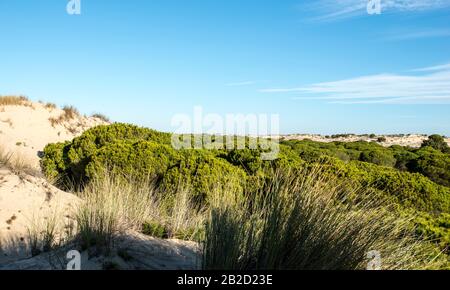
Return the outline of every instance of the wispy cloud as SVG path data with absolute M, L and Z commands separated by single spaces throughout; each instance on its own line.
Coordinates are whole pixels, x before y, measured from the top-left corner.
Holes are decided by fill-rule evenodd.
M 450 64 L 437 66 L 418 69 L 414 71 L 422 73 L 418 75 L 378 74 L 331 82 L 326 82 L 318 83 L 301 87 L 268 89 L 261 90 L 261 92 L 270 93 L 296 93 L 295 99 L 308 99 L 325 100 L 329 103 L 350 104 L 450 104 Z
M 421 72 L 440 71 L 443 71 L 450 70 L 450 63 L 448 64 L 440 65 L 428 67 L 416 69 L 412 71 Z
M 300 9 L 314 15 L 311 20 L 322 21 L 332 21 L 365 15 L 367 15 L 367 0 L 319 0 L 299 5 Z M 435 10 L 450 7 L 450 0 L 381 0 L 382 13 L 413 12 L 417 12 Z

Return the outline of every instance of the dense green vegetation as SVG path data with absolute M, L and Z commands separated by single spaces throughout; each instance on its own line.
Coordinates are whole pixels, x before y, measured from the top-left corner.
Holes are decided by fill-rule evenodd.
M 383 147 L 377 143 L 359 142 L 345 143 L 341 142 L 321 143 L 307 140 L 301 141 L 281 141 L 278 159 L 264 162 L 261 158 L 261 150 L 175 150 L 171 145 L 171 135 L 127 124 L 114 124 L 107 126 L 100 126 L 89 130 L 71 142 L 50 144 L 44 150 L 44 156 L 41 162 L 43 170 L 47 176 L 59 181 L 60 186 L 74 185 L 81 188 L 105 169 L 137 179 L 152 178 L 160 189 L 172 192 L 182 183 L 189 184 L 194 199 L 199 208 L 209 204 L 211 193 L 225 189 L 229 192 L 254 192 L 263 186 L 267 180 L 272 178 L 274 172 L 284 171 L 307 170 L 320 163 L 323 170 L 344 181 L 350 182 L 353 186 L 363 188 L 380 199 L 393 203 L 401 214 L 412 213 L 419 216 L 413 221 L 417 226 L 417 234 L 434 239 L 444 250 L 449 246 L 450 182 L 450 153 L 440 136 L 432 136 L 421 148 L 415 149 L 401 146 Z M 158 228 L 148 226 L 147 230 L 158 232 Z M 354 196 L 355 201 L 360 197 Z
M 403 171 L 422 174 L 431 180 L 441 185 L 450 186 L 450 152 L 447 144 L 441 136 L 432 135 L 429 140 L 425 141 L 422 147 L 418 149 L 395 145 L 388 148 L 382 146 L 374 142 L 342 142 L 320 143 L 307 140 L 299 141 L 283 141 L 282 144 L 288 146 L 299 154 L 302 159 L 309 161 L 315 161 L 318 157 L 323 155 L 335 157 L 345 161 L 356 160 L 394 168 Z

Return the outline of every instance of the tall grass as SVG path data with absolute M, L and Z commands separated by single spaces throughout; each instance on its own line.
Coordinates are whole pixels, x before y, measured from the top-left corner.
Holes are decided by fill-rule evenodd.
M 378 251 L 381 255 L 381 268 L 386 269 L 418 269 L 432 265 L 427 245 L 414 239 L 407 220 L 400 219 L 391 213 L 389 209 L 381 205 L 372 194 L 354 188 L 322 173 L 320 169 L 316 169 L 311 172 L 284 173 L 280 172 L 258 192 L 251 193 L 242 199 L 234 199 L 217 197 L 211 208 L 205 231 L 205 241 L 203 245 L 203 269 L 235 270 L 302 269 L 365 269 L 368 263 L 367 254 L 371 251 Z
M 79 206 L 76 212 L 76 219 L 78 235 L 83 248 L 96 247 L 101 250 L 110 251 L 114 245 L 115 239 L 131 230 L 140 230 L 144 222 L 148 220 L 151 215 L 151 194 L 147 191 L 149 186 L 140 186 L 136 183 L 128 182 L 124 179 L 107 173 L 103 176 L 99 176 L 95 178 L 78 194 L 83 201 Z
M 28 175 L 36 176 L 40 176 L 41 174 L 39 170 L 30 164 L 30 161 L 28 160 L 22 155 L 18 153 L 14 153 L 7 151 L 4 147 L 0 145 L 0 167 L 4 167 L 9 169 L 15 174 L 19 176 Z
M 93 113 L 91 117 L 99 119 L 107 123 L 110 123 L 110 119 L 105 115 L 100 113 Z
M 147 234 L 162 238 L 179 238 L 189 240 L 199 237 L 204 221 L 204 210 L 195 208 L 190 196 L 189 190 L 181 186 L 179 190 L 172 192 L 163 192 L 157 188 L 153 179 L 149 177 L 138 180 L 134 180 L 123 174 L 101 171 L 104 172 L 90 181 L 84 189 L 76 194 L 83 200 L 77 211 L 76 218 L 80 240 L 83 248 L 96 247 L 110 251 L 114 246 L 114 241 L 129 231 L 141 231 L 145 228 Z
M 81 115 L 80 114 L 79 112 L 75 107 L 71 106 L 64 106 L 62 110 L 63 110 L 63 112 L 60 116 L 56 117 L 53 117 L 49 118 L 49 120 L 52 126 L 55 127 L 54 126 L 71 120 Z
M 31 256 L 35 256 L 44 252 L 48 252 L 56 248 L 65 243 L 73 237 L 71 232 L 67 230 L 68 223 L 65 222 L 64 214 L 62 210 L 58 209 L 48 210 L 47 214 L 34 215 L 31 219 L 29 224 L 27 227 L 27 238 L 28 246 L 30 249 Z
M 159 189 L 153 191 L 151 207 L 152 209 L 152 216 L 147 225 L 153 225 L 160 229 L 159 237 L 175 238 L 185 240 L 194 240 L 198 241 L 202 238 L 204 221 L 205 221 L 206 208 L 198 205 L 194 200 L 189 186 L 180 184 L 176 190 L 169 192 Z
M 28 98 L 24 96 L 0 96 L 0 106 L 32 106 Z

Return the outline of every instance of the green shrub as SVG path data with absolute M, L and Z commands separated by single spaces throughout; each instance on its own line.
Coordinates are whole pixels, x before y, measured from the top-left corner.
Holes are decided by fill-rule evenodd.
M 450 186 L 450 154 L 445 154 L 437 150 L 435 150 L 430 147 L 425 147 L 415 152 L 418 157 L 414 159 L 409 162 L 409 167 L 410 171 L 420 173 L 437 183 L 446 186 Z
M 435 216 L 425 213 L 420 213 L 413 222 L 417 225 L 416 231 L 419 236 L 423 236 L 434 241 L 448 254 L 450 254 L 450 214 L 446 213 L 443 213 L 437 216 Z
M 163 239 L 167 239 L 169 236 L 169 230 L 163 225 L 153 222 L 145 222 L 143 226 L 142 233 L 150 236 Z
M 431 147 L 442 152 L 449 153 L 450 153 L 449 151 L 450 149 L 443 136 L 437 135 L 433 135 L 429 136 L 428 140 L 426 140 L 422 143 L 422 147 Z
M 383 166 L 392 167 L 396 164 L 396 160 L 392 154 L 384 151 L 378 150 L 374 150 L 372 151 L 365 151 L 361 153 L 360 160 L 362 161 L 371 163 Z
M 126 124 L 115 124 L 92 128 L 70 142 L 46 145 L 41 163 L 44 172 L 48 177 L 60 181 L 60 185 L 67 184 L 80 188 L 88 184 L 96 176 L 108 172 L 134 180 L 145 179 L 152 179 L 159 190 L 169 197 L 167 204 L 169 209 L 175 202 L 175 194 L 180 185 L 188 185 L 190 198 L 198 210 L 210 204 L 214 192 L 250 194 L 259 190 L 279 171 L 287 171 L 314 168 L 318 163 L 322 164 L 326 173 L 365 188 L 381 199 L 387 199 L 397 205 L 398 209 L 410 209 L 431 214 L 434 217 L 442 213 L 450 213 L 450 188 L 448 187 L 450 167 L 449 155 L 428 147 L 417 149 L 399 146 L 384 147 L 372 142 L 339 142 L 323 143 L 306 140 L 300 141 L 294 140 L 281 142 L 279 158 L 270 162 L 261 160 L 261 149 L 227 150 L 176 150 L 172 148 L 170 134 Z M 189 233 L 190 226 L 183 226 L 183 233 L 170 227 L 170 234 L 178 233 L 182 236 Z M 164 221 L 155 220 L 154 222 L 164 225 L 171 224 Z M 355 195 L 354 200 L 361 198 Z
M 114 173 L 118 173 L 134 179 L 140 179 L 148 177 L 156 179 L 158 184 L 170 192 L 181 183 L 186 183 L 192 184 L 192 191 L 201 203 L 205 201 L 208 194 L 212 189 L 226 184 L 228 189 L 233 188 L 238 190 L 243 188 L 246 178 L 246 173 L 238 167 L 232 165 L 222 158 L 216 158 L 214 151 L 202 150 L 174 150 L 170 145 L 171 138 L 169 134 L 157 132 L 152 130 L 124 124 L 115 124 L 107 126 L 99 126 L 89 130 L 69 143 L 48 144 L 44 150 L 44 156 L 41 162 L 43 170 L 48 177 L 57 178 L 71 185 L 81 187 L 94 177 L 101 174 L 106 169 Z

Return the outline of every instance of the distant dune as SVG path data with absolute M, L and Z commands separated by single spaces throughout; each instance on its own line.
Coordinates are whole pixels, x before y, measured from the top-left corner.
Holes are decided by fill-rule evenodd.
M 322 142 L 352 142 L 361 141 L 372 142 L 376 142 L 383 146 L 388 147 L 393 145 L 408 146 L 414 148 L 419 148 L 423 142 L 428 139 L 428 135 L 416 134 L 394 135 L 378 135 L 374 136 L 366 135 L 362 135 L 344 134 L 332 136 L 328 136 L 309 134 L 293 134 L 291 135 L 282 135 L 277 137 L 283 140 L 303 140 L 308 139 L 313 141 Z M 450 138 L 446 138 L 447 143 L 450 145 Z

